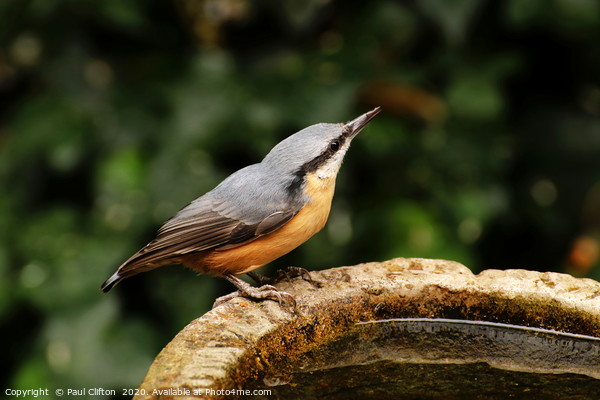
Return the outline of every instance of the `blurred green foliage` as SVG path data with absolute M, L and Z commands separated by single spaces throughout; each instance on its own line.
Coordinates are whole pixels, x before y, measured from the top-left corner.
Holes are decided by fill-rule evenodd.
M 0 3 L 0 206 L 0 320 L 5 368 L 0 385 L 13 388 L 58 387 L 132 388 L 138 385 L 156 354 L 185 324 L 208 310 L 214 298 L 233 289 L 214 277 L 191 278 L 193 273 L 178 267 L 163 268 L 128 280 L 106 296 L 98 288 L 122 261 L 147 242 L 163 221 L 237 169 L 260 160 L 273 145 L 291 133 L 316 122 L 344 122 L 379 104 L 384 110 L 354 143 L 340 174 L 331 217 L 325 231 L 267 269 L 289 265 L 323 268 L 402 256 L 454 259 L 476 269 L 509 267 L 563 271 L 599 278 L 600 192 L 600 3 L 593 0 L 510 0 L 501 2 L 437 0 L 407 1 L 325 1 L 175 0 L 171 1 L 7 0 Z

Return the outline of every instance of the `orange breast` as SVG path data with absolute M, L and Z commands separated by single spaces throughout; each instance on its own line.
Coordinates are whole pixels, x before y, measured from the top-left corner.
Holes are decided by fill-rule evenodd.
M 241 246 L 221 251 L 215 250 L 206 253 L 188 257 L 184 264 L 201 272 L 217 275 L 228 273 L 240 275 L 251 271 L 278 258 L 296 248 L 322 229 L 326 222 L 330 211 L 335 185 L 335 179 L 321 179 L 311 174 L 306 179 L 305 192 L 311 200 L 300 210 L 298 214 L 282 227 L 271 233 Z

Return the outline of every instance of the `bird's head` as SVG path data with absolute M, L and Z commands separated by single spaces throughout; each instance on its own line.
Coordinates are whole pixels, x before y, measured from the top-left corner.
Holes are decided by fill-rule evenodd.
M 353 138 L 380 112 L 382 108 L 378 107 L 346 123 L 333 124 L 329 123 L 321 123 L 310 126 L 290 136 L 279 143 L 269 152 L 262 162 L 266 167 L 271 169 L 274 173 L 289 174 L 290 180 L 290 189 L 297 187 L 301 184 L 305 176 L 310 173 L 321 179 L 335 178 L 340 168 L 344 158 Z

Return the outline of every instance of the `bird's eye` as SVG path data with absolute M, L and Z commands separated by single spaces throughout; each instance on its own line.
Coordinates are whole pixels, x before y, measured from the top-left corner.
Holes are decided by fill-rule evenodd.
M 340 146 L 340 145 L 339 141 L 335 140 L 330 143 L 330 148 L 332 151 L 336 151 L 339 150 Z

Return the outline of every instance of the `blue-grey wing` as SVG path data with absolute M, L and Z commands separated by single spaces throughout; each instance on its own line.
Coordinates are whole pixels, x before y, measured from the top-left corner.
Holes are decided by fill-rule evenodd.
M 256 169 L 258 165 L 253 165 L 233 174 L 212 191 L 190 203 L 160 228 L 155 239 L 133 256 L 122 267 L 133 264 L 138 265 L 158 262 L 179 256 L 211 249 L 235 247 L 275 231 L 292 219 L 302 209 L 303 203 L 297 199 L 289 200 L 284 191 L 273 190 L 272 185 L 278 183 L 262 176 Z

